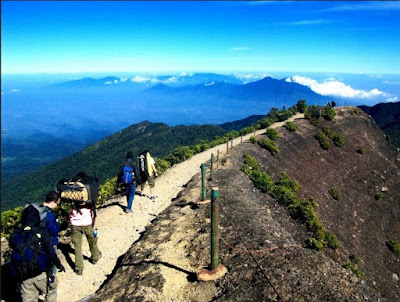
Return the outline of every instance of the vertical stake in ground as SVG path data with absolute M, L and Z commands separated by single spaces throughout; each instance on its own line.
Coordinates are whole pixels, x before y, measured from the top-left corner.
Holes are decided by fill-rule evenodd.
M 227 141 L 226 144 L 226 150 L 227 152 L 225 153 L 229 154 L 229 141 Z
M 227 273 L 227 269 L 219 263 L 219 187 L 213 187 L 211 197 L 211 266 L 210 264 L 211 271 L 206 268 L 202 268 L 197 274 L 197 279 L 201 281 L 210 281 L 215 280 L 221 277 Z
M 212 189 L 211 200 L 211 271 L 216 270 L 219 264 L 219 203 L 218 205 L 219 199 L 219 194 L 218 187 L 213 187 Z
M 231 150 L 233 147 L 233 138 L 231 141 Z
M 217 153 L 217 169 L 219 169 L 219 156 L 220 152 L 218 148 Z
M 202 165 L 201 163 L 200 169 L 201 167 L 202 181 L 202 196 L 201 200 L 204 201 L 206 198 L 206 167 L 204 163 Z
M 215 154 L 211 153 L 211 164 L 210 173 L 210 177 L 211 181 L 213 180 L 214 170 L 213 166 L 214 160 L 214 155 Z

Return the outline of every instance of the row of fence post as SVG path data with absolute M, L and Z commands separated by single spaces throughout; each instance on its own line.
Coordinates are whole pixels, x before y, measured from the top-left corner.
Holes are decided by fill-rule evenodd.
M 210 264 L 211 271 L 204 268 L 197 272 L 197 276 L 198 280 L 206 281 L 213 280 L 223 276 L 228 270 L 220 264 L 219 257 L 219 197 L 219 187 L 212 187 L 211 192 L 211 266 Z M 202 181 L 201 188 L 201 199 L 202 203 L 207 203 L 210 201 L 206 200 L 206 166 L 204 163 L 200 165 L 201 171 L 201 177 Z M 211 153 L 210 174 L 210 179 L 212 182 L 214 175 L 214 162 L 215 158 L 213 153 Z M 219 159 L 220 153 L 218 148 L 217 153 L 217 160 L 216 164 L 218 170 L 219 167 Z M 226 143 L 226 153 L 229 154 L 229 140 Z M 231 141 L 231 148 L 233 148 L 233 138 Z M 241 135 L 241 144 L 243 141 L 243 135 Z M 256 135 L 256 131 L 254 131 L 254 138 Z
M 206 281 L 213 280 L 223 276 L 228 270 L 220 264 L 219 257 L 219 197 L 219 187 L 212 187 L 211 192 L 211 260 L 210 271 L 204 268 L 197 272 L 197 276 L 198 280 Z M 200 165 L 201 171 L 201 177 L 202 181 L 201 188 L 201 200 L 204 204 L 209 202 L 206 198 L 206 166 L 204 163 Z M 213 153 L 211 153 L 210 172 L 210 179 L 212 182 L 214 175 L 214 164 L 215 158 Z M 219 167 L 219 161 L 220 153 L 218 148 L 217 153 L 217 159 L 216 164 L 218 170 Z M 229 154 L 229 140 L 226 143 L 226 153 Z M 231 148 L 233 148 L 233 138 L 231 141 Z M 241 135 L 241 144 L 243 141 L 243 135 Z M 256 134 L 254 131 L 254 136 Z
M 223 276 L 228 270 L 220 264 L 219 255 L 219 187 L 212 187 L 211 190 L 211 251 L 210 255 L 211 259 L 210 271 L 204 268 L 197 272 L 197 276 L 198 280 L 207 281 L 214 280 L 218 278 Z M 206 200 L 206 166 L 204 163 L 200 165 L 201 171 L 202 186 L 201 199 L 204 203 Z M 214 155 L 212 152 L 211 156 L 210 171 L 210 180 L 212 181 L 214 173 Z M 217 152 L 217 168 L 219 161 L 219 149 Z

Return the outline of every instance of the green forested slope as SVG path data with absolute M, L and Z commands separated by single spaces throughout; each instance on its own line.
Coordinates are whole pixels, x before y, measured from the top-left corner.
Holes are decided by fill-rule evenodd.
M 387 135 L 389 136 L 392 143 L 398 147 L 400 147 L 400 102 L 393 103 L 382 103 L 372 106 L 374 107 L 362 106 L 357 106 L 371 116 L 383 131 Z
M 81 170 L 85 171 L 88 174 L 97 176 L 101 182 L 108 178 L 116 176 L 118 167 L 124 158 L 127 151 L 132 151 L 135 155 L 146 149 L 150 151 L 153 156 L 161 158 L 168 155 L 176 146 L 197 144 L 200 140 L 210 140 L 215 138 L 215 136 L 222 135 L 226 132 L 219 127 L 211 125 L 193 126 L 180 126 L 170 127 L 161 123 L 151 123 L 146 121 L 131 126 L 96 143 L 87 147 L 82 150 L 56 162 L 28 173 L 15 177 L 2 184 L 1 197 L 2 202 L 1 207 L 3 211 L 25 203 L 33 201 L 39 201 L 43 198 L 47 191 L 54 189 L 56 181 L 64 177 L 71 177 Z

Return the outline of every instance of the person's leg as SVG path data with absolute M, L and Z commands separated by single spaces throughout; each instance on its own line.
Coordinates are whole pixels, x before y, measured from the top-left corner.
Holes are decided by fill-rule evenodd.
M 50 283 L 47 282 L 47 276 L 45 273 L 45 276 L 41 276 L 37 279 L 36 283 L 36 287 L 39 288 L 41 294 L 45 294 L 45 298 L 44 301 L 47 302 L 57 302 L 57 292 L 58 280 L 56 276 L 54 276 L 54 281 Z
M 146 181 L 145 181 L 141 183 L 140 188 L 141 192 L 140 190 L 140 196 L 145 196 L 144 190 L 145 188 Z
M 132 206 L 135 194 L 136 186 L 136 184 L 133 184 L 129 186 L 129 190 L 128 201 L 127 208 L 128 210 L 132 210 Z
M 125 193 L 127 200 L 127 206 L 129 203 L 129 196 L 130 198 L 129 194 L 130 190 L 130 186 L 128 185 L 126 185 L 125 188 Z
M 71 239 L 74 245 L 75 251 L 75 270 L 78 271 L 82 271 L 84 267 L 83 261 L 82 246 L 82 227 L 75 226 L 71 226 L 72 232 Z
M 154 188 L 155 184 L 154 179 L 153 177 L 149 177 L 148 181 L 150 189 L 150 197 L 151 199 L 155 199 L 155 195 Z
M 37 302 L 39 297 L 40 291 L 39 287 L 38 289 L 36 285 L 36 284 L 38 280 L 36 279 L 43 279 L 46 284 L 47 282 L 46 272 L 45 274 L 44 272 L 38 276 L 33 277 L 23 281 L 21 285 L 21 298 L 23 302 Z M 44 278 L 43 277 L 44 274 Z
M 98 248 L 97 243 L 98 237 L 94 237 L 93 232 L 93 226 L 91 225 L 83 227 L 84 231 L 84 232 L 88 242 L 91 254 L 92 263 L 93 262 L 97 262 L 100 257 L 101 257 L 101 253 Z

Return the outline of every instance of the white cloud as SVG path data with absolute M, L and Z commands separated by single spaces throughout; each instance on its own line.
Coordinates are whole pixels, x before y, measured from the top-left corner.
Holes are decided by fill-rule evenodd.
M 135 77 L 130 80 L 133 82 L 143 83 L 146 82 L 151 82 L 156 83 L 154 82 L 159 82 L 159 80 L 158 79 L 145 77 L 138 75 L 135 76 Z
M 245 83 L 248 83 L 254 81 L 260 80 L 268 76 L 272 76 L 265 73 L 261 74 L 243 74 L 235 73 L 234 76 Z
M 385 84 L 396 85 L 400 85 L 400 81 L 390 81 L 386 80 L 382 82 Z
M 203 84 L 205 85 L 203 86 L 211 86 L 215 84 L 214 80 L 213 82 Z
M 112 84 L 112 81 L 108 81 L 104 82 L 104 84 L 108 85 Z
M 131 79 L 132 82 L 139 82 L 141 83 L 149 81 L 149 78 L 147 78 L 142 76 L 138 76 L 138 75 Z
M 163 81 L 165 83 L 177 83 L 178 81 L 177 77 L 175 76 L 173 76 Z
M 13 89 L 9 92 L 11 93 L 15 93 L 20 92 L 20 89 Z
M 115 79 L 114 82 L 115 83 L 119 83 L 119 81 Z
M 387 97 L 386 101 L 393 101 L 397 99 L 397 97 L 388 93 L 381 91 L 376 88 L 372 89 L 368 91 L 364 90 L 355 89 L 350 86 L 343 83 L 334 79 L 335 78 L 330 78 L 321 83 L 320 83 L 313 79 L 305 77 L 299 76 L 294 76 L 292 77 L 286 78 L 286 82 L 294 82 L 306 86 L 310 87 L 311 90 L 322 95 L 338 96 L 339 97 L 351 98 L 370 99 L 376 97 Z
M 336 6 L 325 9 L 322 11 L 375 11 L 373 12 L 380 11 L 389 11 L 400 10 L 400 2 L 392 1 L 371 1 L 367 2 L 363 2 L 359 3 L 355 2 L 349 2 L 343 5 Z
M 290 26 L 294 26 L 311 25 L 317 25 L 333 23 L 333 21 L 326 20 L 322 19 L 318 19 L 314 20 L 303 20 L 299 21 L 287 22 L 279 23 L 278 25 Z
M 120 78 L 121 83 L 122 82 L 125 82 L 129 79 L 127 78 Z

